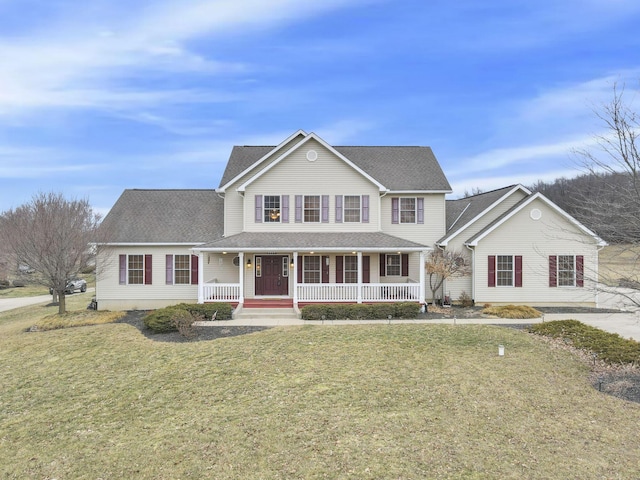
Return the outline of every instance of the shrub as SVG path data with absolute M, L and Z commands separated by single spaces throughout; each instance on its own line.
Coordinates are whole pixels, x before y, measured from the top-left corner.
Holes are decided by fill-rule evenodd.
M 191 304 L 184 303 L 175 306 L 184 309 L 191 313 L 191 314 L 201 316 L 203 320 L 211 320 L 214 314 L 216 315 L 216 320 L 228 320 L 232 318 L 233 307 L 228 303 L 217 303 Z
M 173 317 L 172 321 L 179 334 L 184 337 L 188 339 L 195 338 L 196 334 L 193 325 L 194 322 L 202 319 L 203 317 L 193 314 L 186 310 L 178 309 Z
M 370 319 L 386 319 L 390 316 L 393 318 L 417 318 L 421 306 L 416 303 L 405 302 L 403 303 L 384 303 L 368 305 L 366 304 L 314 304 L 303 307 L 301 311 L 302 319 L 307 320 L 322 320 L 323 318 L 327 320 L 340 320 L 351 319 L 355 320 Z
M 393 304 L 394 308 L 394 313 L 392 314 L 394 318 L 408 319 L 417 318 L 420 312 L 420 305 L 415 303 L 409 302 L 399 303 Z
M 4 289 L 9 288 L 11 284 L 10 283 L 8 280 L 0 280 L 0 289 Z
M 25 282 L 21 280 L 13 280 L 12 285 L 13 283 L 13 287 L 21 288 L 26 286 L 26 282 Z
M 463 307 L 469 307 L 473 306 L 474 303 L 472 298 L 471 297 L 466 291 L 462 291 L 459 296 L 458 299 L 459 304 Z
M 592 352 L 607 363 L 640 364 L 640 343 L 634 340 L 626 339 L 615 333 L 610 333 L 582 323 L 576 320 L 562 320 L 540 323 L 529 328 L 532 333 L 563 339 L 570 342 L 574 347 Z
M 144 317 L 144 325 L 155 333 L 165 333 L 177 331 L 177 328 L 174 322 L 174 318 L 189 312 L 182 308 L 176 306 L 172 307 L 168 307 L 156 310 L 151 312 Z
M 536 318 L 541 317 L 542 313 L 535 309 L 529 306 L 519 305 L 508 305 L 504 306 L 498 306 L 485 308 L 482 312 L 484 314 L 497 316 L 501 318 L 521 319 Z

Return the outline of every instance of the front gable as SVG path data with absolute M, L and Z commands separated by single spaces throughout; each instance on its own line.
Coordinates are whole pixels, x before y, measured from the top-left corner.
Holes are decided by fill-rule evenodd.
M 252 184 L 257 181 L 288 158 L 294 156 L 298 159 L 303 155 L 306 162 L 304 165 L 309 166 L 320 160 L 329 160 L 334 162 L 335 168 L 342 172 L 346 171 L 339 164 L 343 164 L 364 179 L 376 186 L 380 192 L 385 192 L 387 188 L 360 168 L 353 163 L 338 151 L 315 134 L 310 132 L 305 138 L 270 162 L 252 170 L 254 173 L 248 178 L 235 188 L 238 192 L 244 192 Z

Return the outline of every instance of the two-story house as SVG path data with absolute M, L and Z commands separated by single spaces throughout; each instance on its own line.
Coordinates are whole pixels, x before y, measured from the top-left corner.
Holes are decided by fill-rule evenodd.
M 454 299 L 464 291 L 478 302 L 596 304 L 595 289 L 589 287 L 586 272 L 597 268 L 597 249 L 605 243 L 542 196 L 516 186 L 461 200 L 445 201 L 450 186 L 430 147 L 366 146 L 332 146 L 313 133 L 298 131 L 276 146 L 238 146 L 233 149 L 219 186 L 216 190 L 126 190 L 102 223 L 113 241 L 99 247 L 96 295 L 99 309 L 149 309 L 182 302 L 204 302 L 223 301 L 248 307 L 277 298 L 298 307 L 311 303 L 340 302 L 362 303 L 412 301 L 423 304 L 432 299 L 424 266 L 434 248 L 454 248 L 467 254 L 474 267 L 471 277 L 449 281 L 444 288 Z

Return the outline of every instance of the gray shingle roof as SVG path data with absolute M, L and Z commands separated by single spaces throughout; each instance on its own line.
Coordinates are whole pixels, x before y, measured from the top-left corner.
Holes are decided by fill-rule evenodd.
M 447 232 L 445 236 L 440 239 L 438 243 L 454 235 L 476 217 L 505 195 L 516 187 L 516 185 L 512 185 L 503 188 L 456 200 L 447 200 L 446 205 L 446 212 Z
M 337 249 L 342 248 L 346 250 L 358 249 L 419 250 L 424 250 L 427 246 L 379 232 L 280 232 L 245 232 L 214 241 L 199 247 L 209 249 L 249 249 L 253 250 L 266 249 L 308 250 L 315 249 Z
M 390 190 L 399 191 L 451 191 L 451 187 L 430 147 L 410 146 L 334 146 L 336 150 L 369 175 Z M 274 146 L 234 146 L 220 184 L 220 188 L 226 184 L 276 147 Z
M 105 230 L 110 243 L 200 243 L 223 237 L 223 201 L 214 190 L 145 190 L 133 189 L 125 190 L 102 222 L 101 229 Z

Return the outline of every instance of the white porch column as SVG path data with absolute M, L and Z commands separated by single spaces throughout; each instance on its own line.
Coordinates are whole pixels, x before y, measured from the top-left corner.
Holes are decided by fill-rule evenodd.
M 200 304 L 204 303 L 204 253 L 200 250 L 198 257 L 198 303 Z
M 422 305 L 426 303 L 425 294 L 426 284 L 425 263 L 426 255 L 425 251 L 420 251 L 419 264 L 419 278 L 420 286 L 419 303 Z
M 362 274 L 362 260 L 363 256 L 361 251 L 358 251 L 357 254 L 357 303 L 361 304 L 362 302 L 363 275 Z
M 297 306 L 298 302 L 298 292 L 297 288 L 298 280 L 297 276 L 298 268 L 298 252 L 294 250 L 293 255 L 293 264 L 294 266 L 292 274 L 293 278 L 293 300 L 294 306 Z
M 244 258 L 244 252 L 240 251 L 238 255 L 239 257 L 239 303 L 242 304 L 244 303 L 244 271 L 245 267 Z

